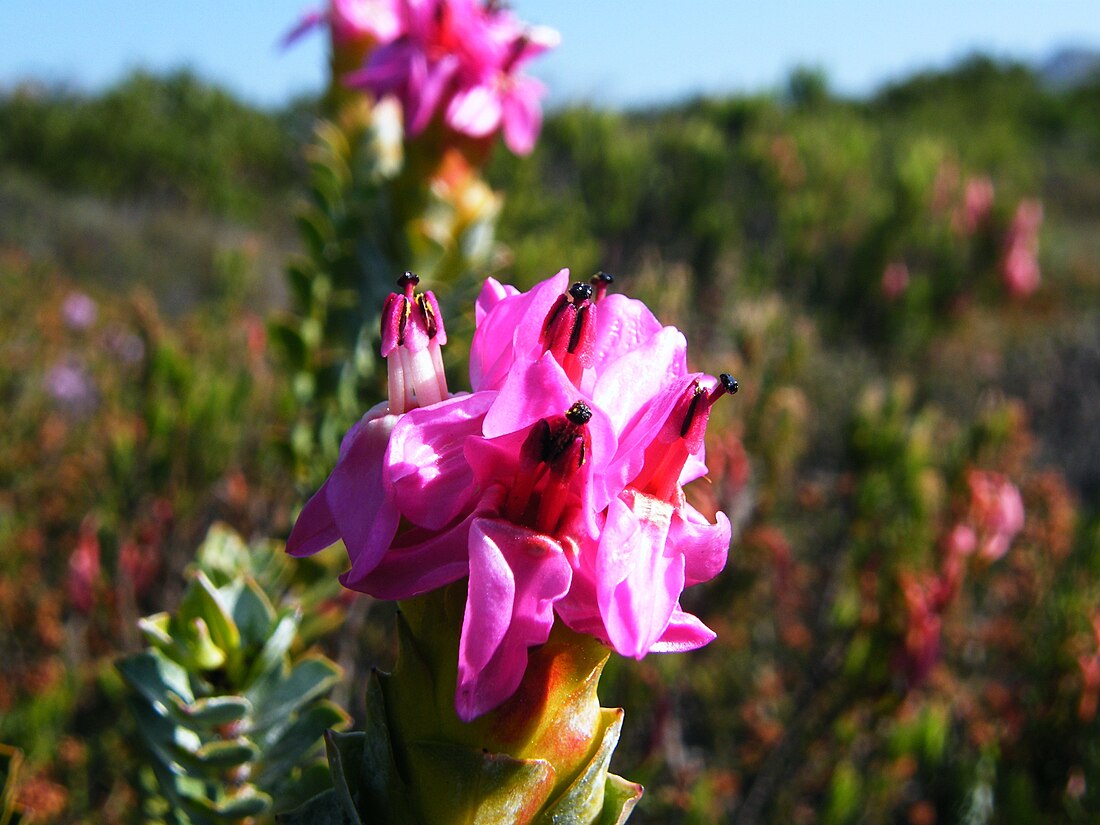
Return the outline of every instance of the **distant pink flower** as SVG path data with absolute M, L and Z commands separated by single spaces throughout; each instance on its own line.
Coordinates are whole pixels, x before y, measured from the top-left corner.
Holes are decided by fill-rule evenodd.
M 397 0 L 333 0 L 325 11 L 314 9 L 305 12 L 297 24 L 283 39 L 284 46 L 291 45 L 311 30 L 325 26 L 329 27 L 334 44 L 338 46 L 353 44 L 370 45 L 390 42 L 401 34 L 401 23 L 397 8 Z
M 1005 554 L 1016 535 L 1024 526 L 1025 515 L 1023 503 L 1018 489 L 1011 481 L 1001 474 L 988 471 L 972 470 L 966 475 L 971 497 L 968 518 L 976 537 L 978 555 L 988 561 L 997 560 Z
M 973 234 L 988 218 L 994 202 L 994 189 L 992 181 L 986 176 L 968 178 L 965 185 L 961 218 L 961 228 L 967 234 Z
M 660 325 L 640 302 L 606 293 L 607 276 L 570 286 L 567 270 L 525 293 L 488 280 L 474 309 L 477 327 L 469 359 L 473 392 L 434 400 L 417 392 L 406 409 L 404 392 L 392 380 L 389 410 L 377 408 L 346 436 L 336 470 L 303 511 L 287 545 L 294 555 L 309 554 L 342 537 L 353 563 L 342 583 L 379 598 L 403 599 L 470 577 L 460 645 L 455 710 L 468 721 L 507 700 L 522 680 L 529 647 L 546 641 L 556 615 L 573 629 L 597 636 L 624 655 L 691 649 L 713 640 L 714 633 L 678 605 L 683 587 L 712 578 L 724 566 L 731 530 L 723 513 L 713 525 L 686 503 L 680 484 L 705 473 L 701 442 L 712 403 L 737 385 L 727 375 L 720 381 L 686 371 L 686 343 L 678 330 Z M 408 330 L 429 301 L 404 295 L 389 299 L 383 329 L 384 349 L 399 339 L 394 324 L 403 317 Z M 407 332 L 405 346 L 418 346 Z
M 906 610 L 904 669 L 910 686 L 915 687 L 924 683 L 940 656 L 942 620 L 935 602 L 940 582 L 933 576 L 919 576 L 903 573 L 900 579 Z
M 1018 206 L 1007 236 L 1005 256 L 1003 263 L 1003 276 L 1005 284 L 1013 297 L 1025 297 L 1031 294 L 1038 288 L 1040 281 L 1040 271 L 1038 261 L 1038 235 L 1043 219 L 1042 204 L 1036 200 L 1022 200 Z
M 909 272 L 907 266 L 904 262 L 897 261 L 889 263 L 884 270 L 881 281 L 882 293 L 887 300 L 894 301 L 901 297 L 907 290 L 909 283 Z
M 81 529 L 77 544 L 69 558 L 66 585 L 67 594 L 70 601 L 79 612 L 86 614 L 91 611 L 100 574 L 100 546 L 94 527 L 85 523 Z
M 399 0 L 400 34 L 371 52 L 364 68 L 345 77 L 347 85 L 365 87 L 377 96 L 393 95 L 402 103 L 406 129 L 411 137 L 420 134 L 438 114 L 452 130 L 479 139 L 502 131 L 507 146 L 519 155 L 530 152 L 541 126 L 542 84 L 520 73 L 530 60 L 558 44 L 558 35 L 548 28 L 522 26 L 508 10 L 483 7 L 472 0 Z

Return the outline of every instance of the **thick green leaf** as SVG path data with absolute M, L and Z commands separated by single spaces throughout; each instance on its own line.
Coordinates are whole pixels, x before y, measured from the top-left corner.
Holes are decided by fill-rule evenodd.
M 243 723 L 252 712 L 252 705 L 246 698 L 239 696 L 219 696 L 196 700 L 191 703 L 178 702 L 179 713 L 192 726 L 211 731 L 227 725 Z
M 163 714 L 167 714 L 175 704 L 174 700 L 188 703 L 194 700 L 186 671 L 178 664 L 156 651 L 147 651 L 127 657 L 119 661 L 116 666 L 126 683 Z
M 386 715 L 385 701 L 378 672 L 374 671 L 368 683 L 366 700 L 367 710 L 365 732 L 366 736 L 360 773 L 360 794 L 362 809 L 376 813 L 380 820 L 397 825 L 415 825 L 416 821 L 408 797 L 408 790 L 395 762 Z
M 412 793 L 421 807 L 422 819 L 435 825 L 458 823 L 465 825 L 496 825 L 501 822 L 519 825 L 533 822 L 554 787 L 554 770 L 548 762 L 536 759 L 518 760 L 503 754 L 494 754 L 444 742 L 413 742 L 409 747 Z
M 566 789 L 564 793 L 547 808 L 540 819 L 541 825 L 591 825 L 600 816 L 604 806 L 609 763 L 618 741 L 622 725 L 623 713 L 622 709 L 602 709 L 602 731 L 598 748 L 592 759 L 573 783 Z
M 232 618 L 241 634 L 242 644 L 246 649 L 257 647 L 264 644 L 271 632 L 271 627 L 275 619 L 276 613 L 269 598 L 251 576 L 247 576 L 244 580 L 237 583 L 232 589 L 229 599 Z
M 259 754 L 259 749 L 255 744 L 242 736 L 231 740 L 217 740 L 206 743 L 194 753 L 196 757 L 204 767 L 213 770 L 222 770 L 253 762 Z
M 257 709 L 257 717 L 254 722 L 254 729 L 258 731 L 278 723 L 287 724 L 291 715 L 328 690 L 340 677 L 341 669 L 334 663 L 320 655 L 311 655 L 302 658 L 285 678 L 279 678 L 282 674 L 274 674 L 255 684 L 245 693 Z
M 621 825 L 626 822 L 643 793 L 643 787 L 636 783 L 630 782 L 616 775 L 608 774 L 602 816 L 594 825 Z
M 224 597 L 220 594 L 202 570 L 195 570 L 179 609 L 179 617 L 182 622 L 192 622 L 197 619 L 203 621 L 209 630 L 211 640 L 231 659 L 239 654 L 241 641 L 239 631 L 225 603 Z
M 325 731 L 329 729 L 341 730 L 347 726 L 350 720 L 346 712 L 331 702 L 322 700 L 302 711 L 294 722 L 277 738 L 266 737 L 261 741 L 265 756 L 261 771 L 255 781 L 261 787 L 273 787 L 280 778 L 289 774 L 320 741 Z
M 344 805 L 340 800 L 335 790 L 331 789 L 314 797 L 299 807 L 286 813 L 276 816 L 276 822 L 280 825 L 360 825 L 361 820 L 356 816 L 349 815 Z
M 362 763 L 366 734 L 359 732 L 343 734 L 328 731 L 324 735 L 327 756 L 333 781 L 335 795 L 339 805 L 351 822 L 362 823 L 358 813 L 360 798 L 358 789 L 361 782 L 359 771 Z
M 271 629 L 262 649 L 250 666 L 246 680 L 246 684 L 250 684 L 266 673 L 282 665 L 287 653 L 297 637 L 300 615 L 300 609 L 294 608 L 283 611 L 275 627 Z

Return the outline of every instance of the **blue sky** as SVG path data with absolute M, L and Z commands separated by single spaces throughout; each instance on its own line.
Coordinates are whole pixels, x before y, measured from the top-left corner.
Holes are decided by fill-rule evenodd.
M 698 92 L 753 91 L 778 87 L 794 65 L 823 67 L 834 89 L 853 94 L 867 93 L 883 82 L 919 68 L 946 65 L 976 49 L 1002 56 L 1042 59 L 1062 45 L 1100 48 L 1100 4 L 1095 0 L 926 0 L 920 3 L 883 0 L 679 0 L 514 0 L 512 4 L 525 20 L 556 26 L 563 34 L 563 47 L 539 63 L 536 73 L 551 85 L 553 102 L 581 99 L 603 104 L 634 105 L 663 101 Z M 275 44 L 310 0 L 144 0 L 1 0 L 0 9 L 0 87 L 29 77 L 96 90 L 137 66 L 159 70 L 189 66 L 255 103 L 278 105 L 296 93 L 319 89 L 324 75 L 324 43 L 316 36 L 283 53 Z

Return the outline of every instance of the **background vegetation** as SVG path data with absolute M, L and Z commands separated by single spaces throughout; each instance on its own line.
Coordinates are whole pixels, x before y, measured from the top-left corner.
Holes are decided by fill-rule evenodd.
M 698 369 L 736 373 L 744 390 L 714 413 L 708 447 L 713 477 L 690 492 L 701 507 L 727 510 L 737 532 L 727 572 L 692 595 L 692 608 L 719 631 L 719 640 L 700 654 L 614 663 L 605 677 L 603 704 L 623 704 L 630 720 L 616 766 L 649 787 L 635 817 L 641 822 L 1095 822 L 1100 805 L 1100 518 L 1100 79 L 1055 88 L 1028 67 L 974 58 L 947 72 L 917 75 L 858 102 L 833 97 L 822 76 L 796 71 L 782 95 L 688 101 L 675 107 L 623 113 L 576 106 L 549 115 L 536 153 L 522 160 L 501 151 L 489 167 L 490 183 L 506 195 L 495 275 L 524 287 L 563 267 L 614 272 L 618 289 L 646 299 L 664 321 L 686 328 Z M 0 94 L 0 661 L 0 742 L 21 748 L 26 759 L 13 787 L 21 808 L 42 821 L 138 822 L 143 781 L 114 659 L 139 648 L 136 617 L 180 604 L 185 570 L 209 525 L 221 519 L 247 537 L 286 535 L 296 494 L 284 447 L 295 417 L 292 390 L 267 334 L 267 315 L 287 305 L 283 272 L 307 178 L 301 154 L 315 115 L 309 101 L 278 112 L 255 111 L 191 75 L 135 75 L 99 96 L 25 85 Z M 971 472 L 1001 473 L 1021 489 L 1027 522 L 1003 559 L 967 558 L 964 574 L 948 570 L 950 532 L 972 516 Z M 362 598 L 350 607 L 359 638 L 328 641 L 328 653 L 355 673 L 389 661 L 388 608 Z M 1007 289 L 1004 268 L 1021 201 L 1041 201 L 1040 288 L 1026 295 Z M 978 222 L 967 221 L 967 186 L 988 179 L 993 200 Z M 954 576 L 950 595 L 932 599 L 929 588 Z M 355 689 L 338 699 L 355 711 Z

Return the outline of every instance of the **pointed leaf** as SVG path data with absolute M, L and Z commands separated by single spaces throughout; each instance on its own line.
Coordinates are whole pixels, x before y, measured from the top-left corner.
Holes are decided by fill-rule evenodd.
M 218 740 L 207 743 L 197 750 L 195 754 L 204 767 L 214 770 L 221 770 L 249 763 L 255 760 L 259 754 L 259 750 L 255 744 L 242 736 L 231 740 Z
M 262 730 L 270 726 L 287 725 L 293 713 L 327 691 L 339 678 L 342 671 L 336 664 L 320 655 L 311 655 L 302 658 L 287 676 L 279 679 L 271 678 L 259 682 L 247 691 L 246 695 L 258 710 L 258 717 L 254 723 L 254 730 Z
M 336 798 L 346 817 L 355 823 L 361 823 L 357 805 L 359 798 L 358 789 L 361 779 L 359 772 L 366 735 L 361 732 L 341 734 L 328 731 L 324 736 L 327 756 L 333 781 Z
M 549 806 L 540 819 L 544 825 L 587 825 L 596 821 L 604 806 L 609 763 L 620 736 L 623 716 L 623 709 L 602 709 L 602 732 L 599 745 L 592 759 L 577 778 L 556 801 Z
M 256 780 L 256 784 L 264 788 L 273 787 L 280 778 L 286 776 L 303 761 L 305 756 L 319 744 L 325 731 L 331 729 L 341 730 L 348 725 L 350 718 L 341 708 L 328 701 L 320 701 L 300 713 L 295 721 L 277 738 L 264 738 L 262 742 L 264 751 L 268 755 Z
M 644 791 L 643 787 L 636 783 L 630 782 L 616 775 L 608 774 L 602 816 L 594 825 L 621 825 L 626 822 Z
M 207 576 L 202 570 L 196 570 L 193 575 L 179 610 L 179 618 L 185 622 L 200 619 L 205 623 L 209 630 L 211 640 L 230 658 L 239 653 L 240 645 L 240 635 L 221 594 L 216 589 Z
M 223 726 L 243 722 L 252 711 L 252 705 L 246 698 L 239 696 L 218 696 L 197 700 L 191 703 L 179 701 L 177 705 L 181 716 L 193 726 L 212 731 Z
M 359 825 L 361 821 L 357 815 L 353 817 L 348 814 L 346 808 L 341 802 L 335 790 L 330 789 L 319 795 L 314 797 L 299 807 L 286 813 L 276 816 L 276 822 L 280 825 Z
M 239 582 L 231 599 L 231 616 L 241 635 L 243 646 L 247 648 L 264 644 L 271 631 L 271 626 L 275 620 L 276 612 L 268 597 L 251 576 L 246 576 L 244 580 Z
M 471 825 L 495 825 L 499 823 L 531 823 L 545 803 L 554 785 L 554 770 L 548 762 L 536 759 L 518 760 L 504 754 L 494 754 L 444 742 L 413 742 L 408 749 L 414 783 L 427 782 L 428 786 L 415 784 L 413 792 L 421 807 L 424 820 L 434 823 L 467 823 Z
M 147 651 L 124 658 L 115 665 L 128 685 L 163 714 L 169 713 L 174 697 L 187 703 L 194 699 L 186 671 L 176 663 L 155 651 Z
M 295 608 L 286 610 L 280 618 L 275 628 L 271 631 L 262 649 L 250 667 L 246 682 L 250 684 L 265 673 L 282 664 L 287 653 L 297 636 L 300 613 L 299 609 Z

